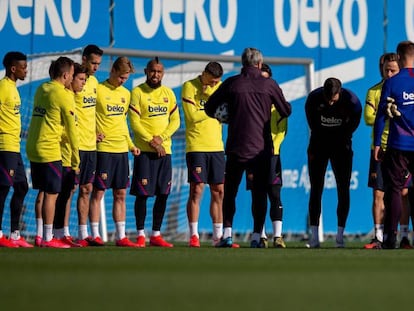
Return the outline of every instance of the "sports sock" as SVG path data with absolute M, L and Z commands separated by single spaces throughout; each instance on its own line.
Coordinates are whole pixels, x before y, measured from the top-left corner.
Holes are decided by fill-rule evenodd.
M 69 230 L 69 226 L 64 226 L 63 230 L 64 228 L 64 236 L 71 236 Z
M 274 235 L 274 237 L 281 237 L 282 235 L 282 221 L 278 220 L 274 221 L 272 223 Z
M 83 240 L 87 238 L 88 236 L 87 225 L 79 225 L 78 228 L 78 238 L 81 240 Z
M 100 236 L 99 231 L 99 222 L 92 222 L 90 223 L 91 229 L 92 237 L 95 238 Z
M 145 238 L 145 230 L 143 229 L 141 229 L 137 231 L 139 237 L 140 236 L 144 236 Z
M 54 229 L 54 231 L 53 229 L 54 235 L 57 239 L 60 239 L 64 237 L 64 229 L 62 228 L 58 229 Z
M 190 224 L 189 222 L 190 236 L 197 235 L 195 236 L 199 237 L 198 228 L 198 222 L 191 222 Z
M 408 231 L 409 226 L 407 225 L 400 225 L 400 237 L 402 238 L 406 237 L 407 239 L 408 237 L 409 229 Z
M 1 229 L 0 231 L 0 238 L 4 237 L 3 236 L 3 233 Z
M 17 240 L 21 239 L 20 238 L 20 234 L 19 230 L 14 230 L 16 231 L 11 232 L 10 239 Z
M 213 240 L 217 240 L 221 238 L 223 234 L 223 223 L 213 223 Z
M 261 233 L 261 238 L 263 238 L 267 239 L 266 230 L 264 225 Z
M 310 226 L 311 232 L 311 243 L 319 243 L 319 227 L 317 226 Z
M 126 237 L 125 232 L 125 221 L 120 221 L 115 223 L 116 227 L 116 239 L 119 240 L 120 240 Z
M 256 241 L 259 242 L 260 240 L 261 234 L 256 232 L 253 232 L 251 239 L 252 241 Z
M 43 237 L 43 219 L 41 218 L 37 218 L 36 221 L 36 235 L 40 237 Z
M 384 225 L 382 224 L 375 224 L 375 237 L 378 241 L 383 242 L 383 231 Z
M 152 232 L 151 236 L 156 237 L 161 235 L 160 231 L 154 230 L 152 230 Z
M 338 226 L 337 231 L 336 239 L 338 242 L 342 242 L 343 240 L 344 227 L 342 227 Z
M 224 227 L 223 237 L 224 239 L 230 237 L 232 237 L 232 228 L 230 227 Z
M 47 242 L 51 241 L 53 237 L 53 224 L 44 224 L 43 226 L 44 240 Z

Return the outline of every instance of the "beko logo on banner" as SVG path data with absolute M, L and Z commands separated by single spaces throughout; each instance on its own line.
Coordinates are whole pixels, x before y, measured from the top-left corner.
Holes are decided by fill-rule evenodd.
M 0 0 L 0 32 L 3 28 L 9 16 L 11 23 L 17 34 L 22 35 L 27 35 L 32 33 L 38 35 L 46 35 L 46 24 L 50 24 L 52 35 L 56 37 L 63 37 L 68 36 L 74 39 L 80 39 L 85 33 L 89 26 L 91 7 L 91 0 L 76 1 L 80 5 L 79 12 L 72 13 L 72 0 L 61 0 L 61 4 L 59 8 L 54 0 L 22 0 L 18 1 L 12 0 Z M 30 15 L 25 13 L 30 11 Z M 73 19 L 77 16 L 77 20 Z

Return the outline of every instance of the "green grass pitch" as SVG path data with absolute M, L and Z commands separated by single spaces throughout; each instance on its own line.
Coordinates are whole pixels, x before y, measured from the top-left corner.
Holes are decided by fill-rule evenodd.
M 148 247 L 144 249 L 131 249 L 106 246 L 101 248 L 57 249 L 12 249 L 0 248 L 0 310 L 138 310 L 247 310 L 251 311 L 262 310 L 401 310 L 413 307 L 412 286 L 414 279 L 414 250 L 363 250 L 361 242 L 348 243 L 346 249 L 337 249 L 327 242 L 319 249 L 306 249 L 303 243 L 291 242 L 286 249 L 251 249 L 243 244 L 241 249 L 217 249 L 202 243 L 201 249 L 190 249 L 183 242 L 170 249 Z

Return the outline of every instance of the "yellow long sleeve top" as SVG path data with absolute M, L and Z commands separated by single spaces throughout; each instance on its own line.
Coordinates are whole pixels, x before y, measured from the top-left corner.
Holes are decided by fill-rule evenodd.
M 82 91 L 75 94 L 76 112 L 78 124 L 79 140 L 79 149 L 83 151 L 92 151 L 96 150 L 96 107 L 98 83 L 97 79 L 93 76 L 89 76 L 84 86 Z
M 364 108 L 364 118 L 366 125 L 371 126 L 372 128 L 371 139 L 372 137 L 371 149 L 375 148 L 374 147 L 373 142 L 373 136 L 375 119 L 380 99 L 383 82 L 382 81 L 373 86 L 367 91 L 366 100 Z M 387 143 L 388 136 L 389 130 L 389 123 L 387 120 L 385 126 L 381 139 L 381 147 L 385 150 Z
M 97 151 L 115 153 L 122 153 L 127 152 L 132 149 L 134 145 L 130 137 L 127 122 L 127 115 L 130 102 L 130 91 L 123 86 L 115 87 L 106 80 L 98 85 L 97 101 L 96 108 L 96 133 L 100 133 L 104 134 L 104 139 L 97 144 Z
M 21 117 L 20 113 L 21 99 L 16 86 L 16 82 L 7 77 L 0 80 L 0 151 L 20 152 Z
M 132 89 L 131 96 L 131 102 L 129 114 L 130 123 L 134 134 L 134 141 L 137 147 L 146 152 L 156 152 L 149 144 L 154 136 L 160 136 L 164 142 L 162 144 L 167 154 L 171 154 L 172 141 L 171 137 L 180 126 L 179 110 L 176 101 L 175 95 L 171 89 L 165 86 L 161 86 L 155 89 L 153 89 L 144 83 Z
M 57 81 L 53 80 L 48 82 L 43 83 L 36 91 L 34 99 L 34 105 L 31 122 L 29 128 L 26 149 L 29 160 L 33 162 L 44 163 L 62 160 L 60 144 L 64 125 L 67 135 L 72 150 L 71 157 L 71 166 L 74 170 L 79 168 L 79 147 L 78 135 L 76 127 L 74 107 L 75 107 L 73 92 L 65 88 L 63 84 Z
M 222 138 L 222 124 L 216 119 L 212 118 L 207 115 L 204 110 L 204 104 L 219 86 L 222 83 L 218 83 L 213 87 L 207 86 L 203 91 L 203 85 L 201 82 L 200 77 L 187 81 L 183 85 L 181 94 L 182 100 L 182 107 L 184 112 L 184 116 L 186 128 L 185 132 L 186 142 L 186 152 L 215 152 L 224 151 L 224 146 Z

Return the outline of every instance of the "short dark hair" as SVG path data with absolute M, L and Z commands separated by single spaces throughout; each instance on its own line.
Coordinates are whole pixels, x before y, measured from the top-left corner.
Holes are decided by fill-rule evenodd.
M 223 69 L 220 63 L 211 61 L 207 64 L 204 70 L 205 72 L 210 74 L 211 75 L 215 78 L 219 78 L 223 76 Z
M 154 64 L 161 64 L 162 66 L 162 63 L 159 58 L 160 57 L 156 56 L 155 57 L 147 62 L 146 68 L 148 68 Z
M 399 43 L 397 47 L 397 53 L 400 57 L 404 59 L 408 56 L 414 56 L 414 43 L 411 41 L 407 40 Z
M 51 79 L 55 79 L 61 77 L 64 73 L 69 71 L 70 67 L 74 65 L 74 61 L 68 57 L 62 56 L 57 59 L 51 62 L 51 64 L 49 68 L 49 74 Z
M 325 96 L 327 99 L 331 99 L 334 95 L 340 93 L 342 86 L 342 84 L 340 80 L 336 78 L 332 77 L 326 79 L 323 86 L 323 92 Z
M 12 67 L 15 62 L 20 61 L 25 61 L 27 60 L 27 56 L 24 54 L 20 52 L 16 51 L 11 51 L 7 53 L 6 53 L 3 59 L 3 65 L 5 69 Z
M 263 63 L 261 69 L 262 72 L 264 72 L 268 73 L 269 77 L 272 77 L 272 71 L 269 65 L 265 63 Z
M 87 74 L 88 73 L 88 69 L 84 66 L 80 64 L 75 62 L 74 65 L 74 73 L 73 75 L 74 77 L 79 74 L 83 73 Z
M 91 55 L 91 54 L 95 54 L 101 56 L 103 55 L 103 50 L 98 47 L 97 45 L 91 44 L 89 45 L 87 45 L 84 49 L 82 55 L 83 56 L 87 57 Z

